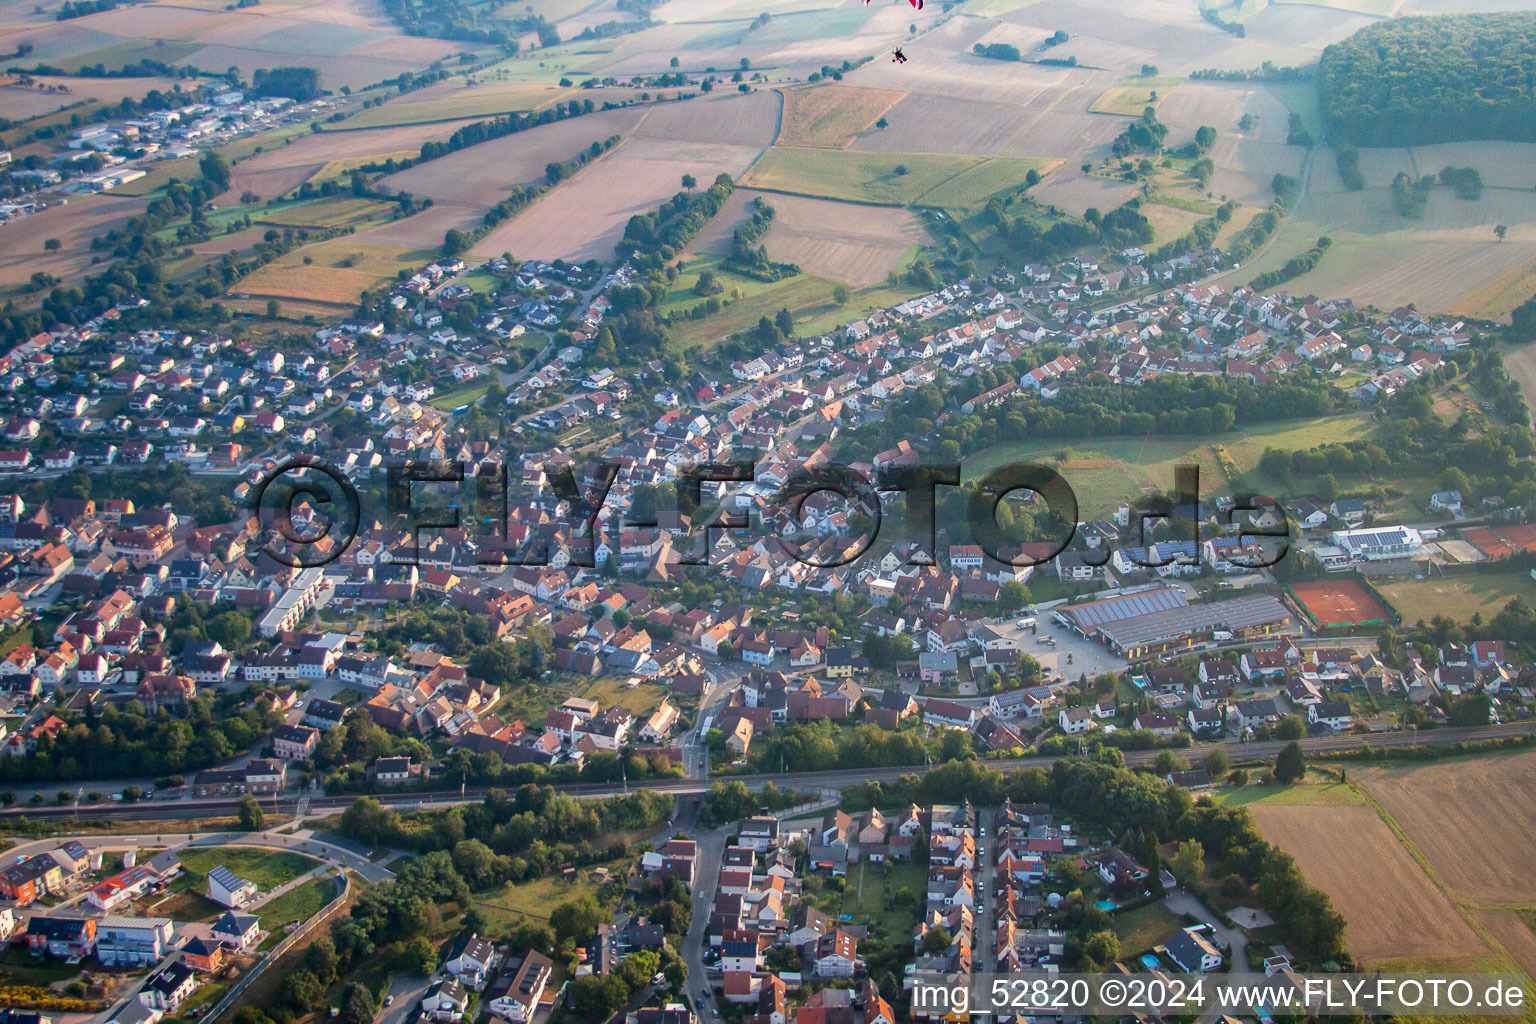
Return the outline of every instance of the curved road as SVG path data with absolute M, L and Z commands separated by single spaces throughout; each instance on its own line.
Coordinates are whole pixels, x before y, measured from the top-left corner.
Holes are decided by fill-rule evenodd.
M 751 788 L 769 783 L 798 788 L 841 788 L 868 781 L 892 781 L 904 775 L 928 773 L 938 765 L 905 765 L 899 766 L 699 778 L 671 778 L 633 783 L 552 783 L 553 788 L 570 795 L 588 798 L 609 797 L 644 788 L 682 796 L 706 794 L 714 781 L 742 781 Z M 1455 742 L 1523 737 L 1536 734 L 1536 721 L 1487 726 L 1394 732 L 1371 735 L 1352 734 L 1311 738 L 1300 741 L 1305 752 L 1321 753 L 1357 750 L 1369 746 L 1379 749 L 1420 745 L 1441 745 Z M 84 807 L 17 807 L 0 813 L 0 817 L 26 817 L 38 820 L 124 818 L 135 820 L 175 820 L 237 813 L 236 799 L 191 799 L 168 803 L 116 804 Z M 1214 749 L 1226 749 L 1236 762 L 1273 758 L 1286 744 L 1286 740 L 1246 743 L 1210 743 L 1181 748 L 1162 748 L 1124 752 L 1128 765 L 1151 764 L 1164 749 L 1194 759 Z M 450 790 L 424 793 L 371 794 L 382 804 L 403 811 L 481 802 L 493 786 L 466 789 L 462 796 Z M 1068 755 L 999 759 L 978 762 L 987 767 L 1009 770 L 1035 766 L 1047 767 Z M 309 812 L 328 813 L 349 807 L 360 794 L 312 797 L 309 802 Z M 297 804 L 286 800 L 278 813 L 293 813 Z

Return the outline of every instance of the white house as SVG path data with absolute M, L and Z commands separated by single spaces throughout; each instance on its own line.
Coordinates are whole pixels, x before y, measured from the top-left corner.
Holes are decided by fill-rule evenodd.
M 244 907 L 257 895 L 257 887 L 255 883 L 236 876 L 226 868 L 221 865 L 212 869 L 207 876 L 209 898 L 220 905 L 233 909 Z

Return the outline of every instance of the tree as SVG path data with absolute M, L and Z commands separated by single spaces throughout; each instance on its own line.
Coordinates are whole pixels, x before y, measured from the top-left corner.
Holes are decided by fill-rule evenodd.
M 1169 862 L 1169 868 L 1177 880 L 1186 887 L 1193 885 L 1203 876 L 1204 868 L 1203 848 L 1199 842 L 1191 839 L 1179 843 L 1173 856 Z
M 670 59 L 670 67 L 674 68 L 678 68 L 680 65 L 680 61 L 678 57 L 675 56 Z
M 1466 694 L 1459 697 L 1452 705 L 1449 712 L 1451 725 L 1460 727 L 1487 725 L 1490 719 L 1491 703 L 1490 698 L 1484 694 Z
M 1273 732 L 1274 738 L 1284 740 L 1297 740 L 1303 738 L 1306 733 L 1306 727 L 1304 721 L 1298 716 L 1293 714 L 1282 716 L 1278 721 Z
M 1011 580 L 999 586 L 998 599 L 998 605 L 1004 615 L 1011 615 L 1025 607 L 1031 602 L 1032 596 L 1028 588 L 1024 583 L 1015 580 Z
M 949 949 L 952 941 L 951 937 L 946 929 L 942 927 L 936 927 L 929 930 L 924 936 L 920 953 L 927 955 L 942 953 Z
M 554 929 L 557 940 L 562 942 L 566 939 L 582 939 L 592 934 L 603 917 L 601 910 L 594 899 L 589 894 L 574 900 L 566 901 L 553 908 L 550 915 L 550 925 Z
M 431 941 L 423 936 L 418 935 L 407 941 L 401 948 L 396 961 L 396 967 L 405 973 L 421 976 L 430 976 L 438 968 L 438 951 Z
M 1102 930 L 1091 935 L 1083 942 L 1081 961 L 1081 966 L 1084 971 L 1091 972 L 1101 971 L 1121 958 L 1122 952 L 1119 939 L 1112 931 Z
M 1303 753 L 1299 743 L 1293 740 L 1284 747 L 1276 758 L 1272 776 L 1280 783 L 1292 783 L 1298 781 L 1305 776 L 1305 763 Z
M 887 128 L 889 124 L 888 119 L 883 116 L 877 119 L 876 126 L 879 129 L 883 129 Z
M 1210 126 L 1201 126 L 1196 133 L 1195 140 L 1196 144 L 1202 151 L 1210 149 L 1216 140 L 1217 136 L 1217 132 L 1215 128 Z
M 355 982 L 346 985 L 340 1006 L 339 1024 L 372 1024 L 378 1012 L 373 997 L 365 985 Z
M 850 298 L 850 294 L 846 286 L 839 284 L 834 286 L 832 293 L 833 300 L 838 306 L 846 305 Z
M 329 985 L 337 976 L 338 959 L 333 940 L 328 936 L 322 935 L 306 949 L 304 958 L 305 968 L 315 975 L 323 985 Z
M 286 977 L 282 983 L 281 992 L 283 1003 L 296 1014 L 304 1014 L 315 1008 L 324 997 L 324 987 L 316 976 L 308 970 L 299 970 Z
M 207 621 L 205 629 L 209 639 L 217 642 L 227 649 L 237 649 L 248 643 L 251 632 L 251 620 L 237 611 L 227 611 L 217 615 Z
M 268 318 L 275 319 L 280 315 L 281 309 L 280 303 L 275 299 L 269 299 L 266 305 L 266 314 Z
M 141 798 L 143 794 L 142 788 L 135 786 L 127 786 L 122 791 L 122 799 L 124 803 L 131 803 L 135 802 Z
M 696 178 L 690 174 L 684 174 L 681 179 L 682 187 L 686 190 L 691 191 L 695 189 L 697 185 Z
M 1224 749 L 1220 747 L 1215 747 L 1202 759 L 1202 765 L 1212 778 L 1218 778 L 1225 774 L 1230 768 L 1230 758 Z
M 1499 224 L 1495 226 L 1494 231 L 1500 242 L 1505 240 L 1508 230 L 1508 226 L 1503 224 Z
M 59 250 L 61 247 L 61 241 L 57 238 L 49 238 L 45 240 L 45 250 L 50 252 Z
M 250 792 L 241 796 L 238 802 L 238 815 L 241 828 L 247 831 L 261 831 L 264 826 L 264 814 L 256 798 Z

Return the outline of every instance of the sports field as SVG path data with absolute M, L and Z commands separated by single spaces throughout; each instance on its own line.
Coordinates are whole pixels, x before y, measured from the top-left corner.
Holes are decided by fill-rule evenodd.
M 1470 528 L 1463 531 L 1463 538 L 1475 546 L 1490 559 L 1502 559 L 1521 552 L 1536 551 L 1536 524 L 1519 524 L 1511 526 L 1489 528 L 1483 527 Z
M 1390 621 L 1388 613 L 1363 585 L 1353 580 L 1329 580 L 1294 584 L 1291 589 L 1297 601 L 1316 626 L 1323 628 L 1382 624 Z
M 1466 623 L 1475 612 L 1486 620 L 1492 618 L 1515 596 L 1531 601 L 1534 583 L 1527 569 L 1510 569 L 1481 571 L 1455 576 L 1436 575 L 1423 580 L 1402 580 L 1381 585 L 1381 590 L 1406 623 L 1429 622 L 1436 616 L 1444 616 L 1454 621 Z

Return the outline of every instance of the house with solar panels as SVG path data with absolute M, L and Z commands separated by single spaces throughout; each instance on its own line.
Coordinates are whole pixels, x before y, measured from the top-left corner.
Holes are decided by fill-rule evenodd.
M 238 877 L 221 865 L 212 869 L 207 876 L 209 898 L 220 905 L 233 909 L 244 907 L 254 899 L 258 891 L 255 883 Z
M 1056 620 L 1083 636 L 1103 644 L 1114 652 L 1132 661 L 1169 653 L 1177 653 L 1215 642 L 1259 638 L 1289 626 L 1291 614 L 1279 600 L 1269 595 L 1248 596 L 1207 604 L 1190 605 L 1182 591 L 1172 587 L 1158 587 L 1134 593 L 1124 594 L 1057 609 Z
M 1372 561 L 1412 557 L 1421 551 L 1423 544 L 1422 536 L 1418 531 L 1408 527 L 1391 526 L 1335 531 L 1332 535 L 1333 545 L 1345 552 L 1352 561 Z

